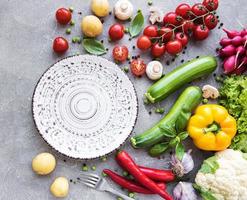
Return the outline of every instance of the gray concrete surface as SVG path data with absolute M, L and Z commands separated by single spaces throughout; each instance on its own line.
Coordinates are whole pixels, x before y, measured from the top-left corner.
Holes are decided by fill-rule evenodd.
M 49 192 L 49 187 L 54 178 L 58 176 L 65 176 L 72 180 L 80 173 L 82 162 L 68 159 L 51 150 L 39 135 L 32 120 L 31 105 L 32 94 L 37 81 L 44 71 L 54 62 L 68 55 L 72 55 L 78 52 L 85 54 L 80 45 L 70 44 L 70 48 L 66 55 L 60 56 L 54 55 L 51 48 L 53 38 L 59 35 L 64 36 L 71 41 L 72 36 L 81 35 L 79 24 L 83 16 L 90 13 L 89 0 L 57 0 L 53 1 L 49 0 L 40 1 L 36 0 L 0 0 L 0 7 L 0 109 L 0 200 L 41 200 L 54 199 Z M 185 54 L 181 54 L 176 61 L 167 66 L 165 60 L 172 60 L 166 55 L 164 59 L 165 73 L 179 65 L 182 59 L 186 60 L 191 59 L 199 55 L 214 55 L 219 40 L 224 34 L 221 29 L 217 28 L 210 33 L 210 37 L 204 42 L 190 42 Z M 247 0 L 222 0 L 217 12 L 220 17 L 220 22 L 224 23 L 224 27 L 240 29 L 240 23 L 247 25 Z M 153 106 L 145 107 L 142 102 L 142 96 L 146 89 L 151 83 L 146 77 L 134 79 L 130 73 L 128 75 L 135 85 L 139 99 L 139 115 L 133 135 L 142 132 L 161 119 L 163 115 L 153 114 L 149 115 L 149 111 L 155 108 Z M 57 168 L 51 175 L 41 177 L 34 174 L 31 169 L 31 161 L 34 156 L 42 151 L 53 152 L 57 159 Z M 116 199 L 116 197 L 89 189 L 79 184 L 70 183 L 69 200 L 99 200 Z M 163 168 L 167 166 L 169 158 L 169 153 L 161 160 L 150 158 L 144 150 L 133 150 L 128 141 L 124 147 L 130 154 L 134 156 L 137 163 L 144 165 Z M 57 8 L 73 6 L 75 10 L 73 18 L 76 22 L 76 26 L 72 28 L 72 33 L 69 37 L 65 33 L 65 28 L 56 23 L 54 15 Z M 98 160 L 84 162 L 91 166 L 96 165 L 98 174 L 104 168 L 117 169 L 121 173 L 114 160 L 113 155 L 108 158 L 107 162 L 102 162 Z M 177 0 L 153 0 L 154 4 L 161 7 L 164 12 L 173 11 L 181 1 Z M 101 37 L 110 50 L 104 57 L 112 60 L 111 53 L 112 45 L 107 42 L 107 33 L 109 25 L 114 22 L 114 16 L 105 17 L 104 33 Z M 196 161 L 196 167 L 193 173 L 188 176 L 191 181 L 202 160 L 207 154 L 195 149 L 193 155 Z M 147 20 L 148 12 L 148 6 L 145 0 L 135 1 L 135 9 L 142 9 Z M 168 111 L 181 89 L 160 104 Z M 128 35 L 119 43 L 127 44 L 133 55 L 140 54 L 138 50 L 131 50 L 136 40 L 128 41 Z M 212 75 L 203 80 L 192 83 L 201 86 L 206 82 L 216 84 Z M 157 196 L 144 197 L 138 194 L 138 199 L 161 199 Z M 186 144 L 186 148 L 193 148 L 193 144 L 188 140 Z M 147 53 L 141 56 L 147 61 L 151 59 Z M 198 1 L 191 0 L 186 2 L 191 4 Z M 116 0 L 111 0 L 112 6 Z M 82 11 L 82 15 L 77 14 Z

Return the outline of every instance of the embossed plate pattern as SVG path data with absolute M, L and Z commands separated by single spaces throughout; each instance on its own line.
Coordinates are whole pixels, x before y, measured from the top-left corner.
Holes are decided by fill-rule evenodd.
M 63 154 L 73 158 L 86 159 L 96 158 L 107 154 L 118 148 L 128 137 L 133 129 L 136 121 L 138 105 L 135 90 L 131 82 L 125 74 L 121 71 L 117 65 L 103 58 L 89 55 L 81 55 L 66 58 L 56 63 L 45 72 L 37 84 L 33 97 L 33 115 L 36 126 L 45 141 L 58 151 Z

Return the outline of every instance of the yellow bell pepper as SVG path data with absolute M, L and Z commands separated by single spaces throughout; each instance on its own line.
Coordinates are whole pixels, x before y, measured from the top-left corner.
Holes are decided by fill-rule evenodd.
M 236 135 L 237 129 L 236 120 L 231 116 L 225 108 L 219 105 L 213 104 L 202 105 L 197 107 L 194 115 L 190 118 L 188 123 L 187 130 L 195 145 L 200 149 L 208 151 L 218 151 L 226 149 L 231 143 L 232 138 Z

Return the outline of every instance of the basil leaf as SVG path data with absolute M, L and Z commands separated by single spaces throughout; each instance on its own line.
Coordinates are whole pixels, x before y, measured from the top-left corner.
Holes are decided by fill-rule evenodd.
M 184 155 L 185 151 L 184 147 L 180 141 L 179 143 L 177 143 L 175 150 L 176 157 L 181 161 Z
M 156 157 L 154 156 L 158 156 L 163 153 L 167 150 L 170 148 L 168 147 L 170 147 L 168 142 L 162 142 L 164 143 L 160 143 L 153 146 L 149 151 L 149 153 L 150 155 Z
M 83 39 L 83 46 L 86 51 L 91 54 L 97 55 L 101 55 L 106 53 L 106 50 L 104 46 L 101 42 L 94 39 L 92 39 L 86 38 L 88 39 Z
M 176 137 L 170 141 L 169 144 L 170 147 L 176 147 L 177 144 L 180 143 L 180 138 L 178 137 Z
M 215 156 L 213 156 L 209 158 L 205 160 L 204 160 L 200 170 L 199 171 L 203 173 L 209 173 L 214 174 L 219 167 L 219 165 Z
M 198 185 L 197 184 L 193 184 L 193 186 L 198 192 L 201 196 L 203 200 L 217 200 L 210 191 L 204 189 Z
M 141 11 L 138 11 L 137 15 L 135 17 L 131 23 L 129 28 L 129 32 L 131 36 L 131 37 L 135 37 L 136 36 L 141 32 L 144 25 L 144 19 L 143 15 Z
M 179 133 L 178 136 L 179 137 L 181 141 L 185 140 L 189 135 L 187 131 L 186 131 Z
M 175 129 L 167 125 L 160 125 L 159 127 L 161 130 L 163 135 L 167 137 L 174 138 L 176 136 L 176 132 Z
M 175 128 L 177 132 L 180 132 L 184 130 L 185 129 L 189 119 L 191 115 L 192 114 L 184 109 L 182 109 L 175 123 Z

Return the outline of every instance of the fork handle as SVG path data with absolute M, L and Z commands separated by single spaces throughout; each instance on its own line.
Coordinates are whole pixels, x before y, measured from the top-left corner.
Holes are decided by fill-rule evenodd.
M 123 194 L 118 191 L 115 190 L 111 188 L 107 189 L 106 191 L 111 193 L 115 195 L 124 199 L 125 200 L 133 200 L 133 198 L 128 197 L 128 196 Z

